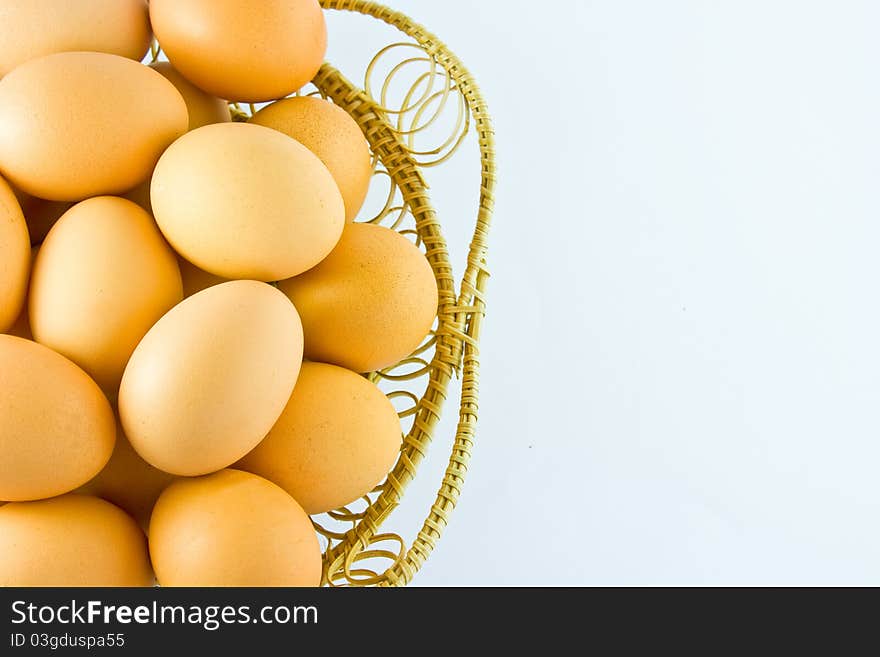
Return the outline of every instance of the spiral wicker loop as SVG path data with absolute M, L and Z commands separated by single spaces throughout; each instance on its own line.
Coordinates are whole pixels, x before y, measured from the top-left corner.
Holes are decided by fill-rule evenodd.
M 487 238 L 494 204 L 495 174 L 494 134 L 485 101 L 469 71 L 438 38 L 400 12 L 367 0 L 320 0 L 324 9 L 345 10 L 371 16 L 397 28 L 416 43 L 393 44 L 380 51 L 366 69 L 364 92 L 353 85 L 339 71 L 325 63 L 313 82 L 320 93 L 342 107 L 359 123 L 377 159 L 377 176 L 387 176 L 392 182 L 389 198 L 373 222 L 395 214 L 393 229 L 414 233 L 436 275 L 440 296 L 437 324 L 429 339 L 414 355 L 389 369 L 370 376 L 375 381 L 407 381 L 428 375 L 427 387 L 421 397 L 407 390 L 392 391 L 388 398 L 410 402 L 400 412 L 401 419 L 412 418 L 412 426 L 405 437 L 398 462 L 374 498 L 366 497 L 361 512 L 343 508 L 330 516 L 336 521 L 351 522 L 351 528 L 343 533 L 315 525 L 329 542 L 324 556 L 324 582 L 333 585 L 403 585 L 409 582 L 432 552 L 458 500 L 474 442 L 478 408 L 479 336 L 485 309 Z M 457 288 L 437 213 L 431 205 L 422 168 L 444 162 L 455 153 L 473 123 L 476 131 L 481 159 L 480 202 L 465 271 Z M 460 374 L 462 385 L 456 434 L 447 469 L 431 509 L 410 548 L 397 534 L 379 533 L 380 526 L 397 505 L 426 452 L 443 406 L 451 376 Z M 434 122 L 450 104 L 458 109 L 453 134 L 438 146 L 416 149 L 416 136 Z M 390 107 L 388 90 L 395 75 L 418 63 L 429 68 L 418 76 L 398 108 Z M 372 81 L 379 59 L 401 47 L 420 51 L 390 69 L 376 100 Z M 415 231 L 400 230 L 404 213 L 413 215 Z M 395 191 L 400 190 L 402 202 L 395 206 Z M 372 564 L 385 561 L 383 570 Z M 394 542 L 398 549 L 385 547 Z
M 382 49 L 367 66 L 363 91 L 328 64 L 323 65 L 313 81 L 314 91 L 300 90 L 297 94 L 320 95 L 346 110 L 359 125 L 370 145 L 374 163 L 374 186 L 380 178 L 390 188 L 382 206 L 372 217 L 357 220 L 381 224 L 412 238 L 423 251 L 434 272 L 440 294 L 436 325 L 424 343 L 401 363 L 369 375 L 371 381 L 396 387 L 386 391 L 404 425 L 409 422 L 397 463 L 385 481 L 362 500 L 313 519 L 314 526 L 325 542 L 322 582 L 327 585 L 372 586 L 400 586 L 409 582 L 432 552 L 458 500 L 473 446 L 478 409 L 479 337 L 485 310 L 484 290 L 489 276 L 486 266 L 488 232 L 494 204 L 495 174 L 494 134 L 485 101 L 470 73 L 438 38 L 401 13 L 374 2 L 362 0 L 321 0 L 322 8 L 356 12 L 379 19 L 413 39 L 414 43 L 396 43 Z M 430 201 L 423 168 L 441 165 L 457 152 L 471 126 L 475 126 L 481 161 L 480 205 L 461 283 L 456 283 L 438 216 Z M 395 510 L 427 451 L 454 375 L 460 376 L 462 386 L 455 439 L 447 467 L 434 503 L 411 546 L 397 534 L 378 532 L 383 522 Z M 456 112 L 452 130 L 439 144 L 424 146 L 416 144 L 451 106 Z M 418 71 L 398 107 L 392 107 L 389 88 L 408 71 Z M 379 87 L 373 83 L 382 59 L 404 50 L 410 54 L 389 71 Z M 233 121 L 246 122 L 258 108 L 230 104 Z M 155 41 L 151 49 L 152 60 L 157 61 L 161 51 Z M 424 391 L 402 389 L 425 383 Z

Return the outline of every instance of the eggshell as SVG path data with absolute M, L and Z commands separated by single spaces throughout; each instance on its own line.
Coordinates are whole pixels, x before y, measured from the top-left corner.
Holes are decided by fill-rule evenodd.
M 153 0 L 150 5 L 150 14 L 154 30 L 164 51 L 175 68 L 196 85 L 212 95 L 234 101 L 259 102 L 283 97 L 300 88 L 314 77 L 322 62 L 327 46 L 327 34 L 324 16 L 317 0 L 262 0 L 258 3 L 249 3 L 236 0 Z
M 149 546 L 158 581 L 163 586 L 255 586 L 318 586 L 321 578 L 321 553 L 316 534 L 308 517 L 296 501 L 276 485 L 258 476 L 236 470 L 225 470 L 207 476 L 175 482 L 162 493 L 153 511 L 149 532 Z
M 369 492 L 383 480 L 396 461 L 402 440 L 399 418 L 391 402 L 374 384 L 350 370 L 324 363 L 304 362 L 294 390 L 281 416 L 264 440 L 235 467 L 260 475 L 279 485 L 298 501 L 308 514 L 322 513 L 347 505 Z
M 69 52 L 50 55 L 24 63 L 0 81 L 0 172 L 23 191 L 40 198 L 59 201 L 73 201 L 103 194 L 117 194 L 132 188 L 147 177 L 164 149 L 187 129 L 188 117 L 185 102 L 172 84 L 157 72 L 136 62 L 116 55 L 87 52 Z
M 4 0 L 0 5 L 0 25 L 4 26 L 4 37 L 0 42 L 0 77 L 4 76 L 22 63 L 48 54 L 73 51 L 90 51 L 108 53 L 140 61 L 149 49 L 152 36 L 146 1 L 141 0 Z
M 297 140 L 319 157 L 333 175 L 344 201 L 347 222 L 355 218 L 366 197 L 373 172 L 370 152 L 365 138 L 359 126 L 345 110 L 321 98 L 304 96 L 283 99 L 261 109 L 250 119 L 251 123 L 275 129 Z
M 183 299 L 182 284 L 176 257 L 165 242 L 151 217 L 139 206 L 123 198 L 104 196 L 86 200 L 74 206 L 56 223 L 45 240 L 35 261 L 29 296 L 29 315 L 34 339 L 69 358 L 86 370 L 113 400 L 128 359 L 140 340 L 162 315 Z
M 150 516 L 156 501 L 163 490 L 175 480 L 175 476 L 154 468 L 143 460 L 134 449 L 125 435 L 120 424 L 117 424 L 117 438 L 115 447 L 108 463 L 96 477 L 82 487 L 77 492 L 91 494 L 111 502 L 125 511 L 137 521 L 144 530 L 148 527 Z
M 279 283 L 278 287 L 293 301 L 302 319 L 305 337 L 305 354 L 308 359 L 336 364 L 358 372 L 366 372 L 390 366 L 411 354 L 428 334 L 437 312 L 438 292 L 433 272 L 423 253 L 403 236 L 387 228 L 370 224 L 355 223 L 347 225 L 337 246 L 327 258 L 305 274 Z
M 168 62 L 153 62 L 150 67 L 158 72 L 172 83 L 184 99 L 187 107 L 189 118 L 189 131 L 206 125 L 231 121 L 231 115 L 228 103 L 226 101 L 206 93 L 194 85 L 185 78 Z
M 50 497 L 71 491 L 95 476 L 107 462 L 113 450 L 115 439 L 115 422 L 110 404 L 97 385 L 75 364 L 46 347 L 18 337 L 0 334 L 0 474 L 0 499 L 8 501 L 23 501 Z
M 179 263 L 183 285 L 184 297 L 187 298 L 209 287 L 228 281 L 226 278 L 220 277 L 200 269 L 185 259 L 179 257 Z
M 26 300 L 22 305 L 22 309 L 18 317 L 13 324 L 5 333 L 11 335 L 23 338 L 27 340 L 33 340 L 28 313 L 27 304 Z M 31 252 L 30 262 L 33 263 L 36 257 L 39 247 L 32 247 Z
M 322 162 L 302 144 L 272 129 L 244 123 L 226 123 L 201 127 L 181 137 L 163 154 L 153 174 L 151 196 L 154 215 L 163 233 L 178 253 L 201 269 L 225 278 L 274 281 L 296 275 L 314 266 L 330 252 L 338 240 L 344 224 L 344 204 L 332 176 Z
M 30 268 L 30 243 L 27 226 L 20 206 L 12 190 L 5 180 L 0 177 L 0 334 L 11 327 L 21 312 L 25 298 Z
M 125 370 L 119 394 L 119 412 L 125 432 L 138 454 L 152 465 L 169 473 L 187 476 L 201 475 L 224 468 L 241 458 L 264 437 L 280 415 L 294 386 L 302 359 L 302 328 L 296 310 L 284 296 L 271 286 L 254 281 L 232 281 L 206 289 L 182 302 L 160 319 L 137 346 Z
M 0 586 L 144 587 L 152 586 L 154 581 L 148 555 L 145 537 L 134 521 L 113 504 L 92 496 L 70 494 L 43 501 L 9 503 L 0 509 Z

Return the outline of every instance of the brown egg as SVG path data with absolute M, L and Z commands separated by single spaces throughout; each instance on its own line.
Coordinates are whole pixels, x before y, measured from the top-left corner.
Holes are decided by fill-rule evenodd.
M 226 123 L 201 127 L 181 137 L 163 154 L 153 174 L 151 196 L 154 215 L 164 235 L 178 253 L 201 269 L 226 278 L 275 281 L 301 273 L 321 261 L 332 249 L 338 240 L 344 224 L 344 205 L 338 189 L 326 166 L 304 146 L 275 130 L 245 123 Z
M 147 5 L 143 0 L 4 0 L 0 5 L 0 25 L 4 26 L 4 37 L 0 44 L 0 79 L 23 62 L 53 53 L 76 51 L 90 51 L 108 53 L 140 61 L 149 49 L 152 36 Z
M 110 405 L 98 386 L 76 365 L 47 347 L 14 336 L 0 335 L 0 482 L 0 499 L 8 501 L 24 501 L 51 497 L 71 491 L 94 477 L 106 464 L 113 450 L 115 439 L 115 422 Z
M 156 501 L 163 490 L 175 480 L 175 476 L 154 468 L 143 460 L 133 448 L 124 433 L 121 425 L 117 423 L 117 441 L 110 459 L 102 471 L 93 479 L 82 487 L 77 492 L 90 494 L 112 502 L 133 517 L 145 530 L 148 526 L 151 512 Z
M 23 64 L 0 80 L 0 170 L 13 184 L 29 194 L 49 200 L 73 201 L 99 195 L 120 193 L 132 188 L 147 177 L 164 149 L 187 129 L 188 117 L 184 100 L 171 83 L 154 70 L 123 57 L 103 53 L 76 52 L 49 55 Z
M 175 68 L 198 87 L 215 96 L 233 101 L 261 102 L 286 96 L 310 81 L 318 71 L 327 47 L 326 24 L 318 0 L 261 0 L 257 9 L 250 3 L 210 0 L 153 0 L 150 5 L 150 14 L 154 30 L 164 51 Z
M 149 65 L 171 82 L 182 96 L 187 106 L 189 117 L 189 131 L 203 126 L 216 123 L 231 122 L 231 116 L 229 106 L 226 101 L 206 93 L 187 80 L 168 62 L 155 62 Z
M 398 456 L 402 440 L 399 418 L 391 402 L 374 384 L 352 371 L 329 364 L 306 362 L 302 366 L 295 388 L 281 416 L 264 440 L 235 467 L 263 476 L 279 485 L 298 501 L 308 514 L 322 513 L 347 505 L 369 492 L 385 478 Z
M 152 465 L 167 472 L 189 477 L 219 470 L 237 461 L 263 439 L 280 415 L 294 387 L 302 357 L 302 329 L 295 307 L 275 287 L 254 281 L 232 281 L 206 289 L 183 301 L 158 321 L 137 346 L 125 370 L 119 394 L 119 412 L 125 432 L 138 454 Z
M 228 281 L 229 279 L 223 278 L 200 269 L 183 258 L 178 257 L 182 280 L 184 297 L 187 298 L 209 287 Z
M 103 196 L 86 200 L 72 207 L 54 226 L 45 240 L 35 261 L 29 296 L 29 316 L 34 339 L 69 358 L 81 367 L 114 399 L 126 364 L 139 341 L 163 314 L 183 299 L 182 285 L 176 257 L 165 242 L 151 217 L 135 203 L 118 197 Z
M 321 578 L 321 552 L 316 534 L 308 517 L 296 501 L 276 485 L 258 476 L 236 470 L 224 470 L 207 476 L 175 482 L 162 493 L 153 511 L 149 532 L 149 546 L 158 581 L 163 586 L 201 586 L 214 587 L 237 586 L 269 587 L 294 586 L 318 586 Z
M 11 335 L 23 338 L 27 340 L 33 340 L 28 313 L 27 300 L 22 305 L 22 309 L 18 317 L 13 324 L 5 333 Z M 31 255 L 30 262 L 33 263 L 40 247 L 36 246 L 31 248 Z
M 304 274 L 279 283 L 279 287 L 293 302 L 300 314 L 304 328 L 306 357 L 311 360 L 333 363 L 358 372 L 366 372 L 390 366 L 411 354 L 428 334 L 437 312 L 438 292 L 433 272 L 423 253 L 403 236 L 389 229 L 369 224 L 355 223 L 347 225 L 337 246 L 325 260 Z
M 20 206 L 12 190 L 5 180 L 0 177 L 0 333 L 4 332 L 12 326 L 21 312 L 25 299 L 30 268 L 30 242 L 26 223 Z
M 63 586 L 80 587 L 151 587 L 154 581 L 144 535 L 135 522 L 120 509 L 106 501 L 86 495 L 70 494 L 43 501 L 10 503 L 0 508 L 0 586 L 51 587 Z
M 303 96 L 283 99 L 263 108 L 251 118 L 250 122 L 277 130 L 297 140 L 319 157 L 333 175 L 344 200 L 347 222 L 355 218 L 366 197 L 373 172 L 370 152 L 365 138 L 359 126 L 346 111 L 330 102 L 320 98 Z

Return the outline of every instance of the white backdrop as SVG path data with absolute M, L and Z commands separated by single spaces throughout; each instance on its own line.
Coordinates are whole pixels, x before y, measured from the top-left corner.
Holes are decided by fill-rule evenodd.
M 878 311 L 880 187 L 879 4 L 865 0 L 578 1 L 552 5 L 522 0 L 388 0 L 444 38 L 479 79 L 495 116 L 501 181 L 490 249 L 492 276 L 484 337 L 481 418 L 469 479 L 451 524 L 415 584 L 880 584 L 880 440 L 880 315 Z M 433 174 L 433 191 L 460 274 L 469 226 L 473 223 L 478 169 L 474 154 Z M 389 525 L 412 538 L 441 477 L 453 424 L 446 421 L 420 477 Z M 345 70 L 358 62 L 353 44 L 366 38 L 367 18 L 330 16 L 330 60 Z

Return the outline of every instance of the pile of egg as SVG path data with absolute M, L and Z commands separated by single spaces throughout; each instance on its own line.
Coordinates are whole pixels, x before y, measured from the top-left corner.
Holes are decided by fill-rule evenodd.
M 402 441 L 400 421 L 390 401 L 364 374 L 400 362 L 424 341 L 437 314 L 438 292 L 431 264 L 412 242 L 388 228 L 354 221 L 367 194 L 372 172 L 371 152 L 357 122 L 328 100 L 292 95 L 315 76 L 325 54 L 328 30 L 317 0 L 3 0 L 0 16 L 6 34 L 0 48 L 0 585 L 207 586 L 316 586 L 321 580 L 321 547 L 309 517 L 352 503 L 382 482 L 397 459 Z M 230 102 L 268 103 L 247 122 L 231 121 Z M 143 64 L 154 35 L 169 61 Z

